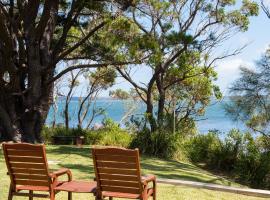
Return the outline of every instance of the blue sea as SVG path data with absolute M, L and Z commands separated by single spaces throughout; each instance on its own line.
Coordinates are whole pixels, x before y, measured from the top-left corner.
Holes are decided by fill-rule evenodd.
M 224 105 L 230 101 L 226 96 L 223 100 L 219 101 L 212 101 L 210 106 L 208 106 L 206 110 L 205 115 L 199 118 L 196 122 L 198 130 L 202 133 L 206 133 L 210 130 L 214 130 L 215 129 L 221 131 L 222 133 L 226 133 L 233 128 L 237 128 L 241 130 L 245 130 L 246 129 L 245 125 L 241 122 L 233 121 L 226 113 L 224 109 Z M 105 114 L 94 119 L 92 123 L 92 127 L 95 124 L 101 124 L 105 117 L 110 118 L 119 123 L 124 124 L 123 120 L 123 116 L 127 113 L 132 103 L 125 100 L 104 99 L 98 99 L 96 103 L 96 107 L 105 109 Z M 70 103 L 69 109 L 70 119 L 70 123 L 69 121 L 71 127 L 76 127 L 78 119 L 77 116 L 77 112 L 79 105 L 78 98 L 73 98 Z M 56 116 L 56 124 L 64 124 L 63 112 L 64 104 L 63 98 L 58 101 L 58 108 Z M 136 114 L 138 116 L 143 115 L 145 110 L 145 106 L 141 101 L 135 106 L 137 110 L 133 110 L 132 114 Z M 53 109 L 51 108 L 46 122 L 47 126 L 51 124 L 53 120 Z M 84 122 L 84 127 L 86 124 Z

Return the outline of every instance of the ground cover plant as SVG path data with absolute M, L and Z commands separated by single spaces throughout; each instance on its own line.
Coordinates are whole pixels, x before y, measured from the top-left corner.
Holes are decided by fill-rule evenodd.
M 242 187 L 242 186 L 221 177 L 216 176 L 191 164 L 174 161 L 142 156 L 141 162 L 144 175 L 150 173 L 155 174 L 160 178 L 170 178 L 205 182 L 236 186 Z M 85 147 L 80 149 L 73 146 L 47 146 L 47 156 L 49 161 L 55 161 L 50 166 L 51 169 L 57 169 L 61 167 L 66 167 L 72 170 L 74 179 L 89 180 L 93 180 L 94 174 L 92 160 L 90 156 L 90 146 Z M 225 199 L 240 200 L 262 200 L 265 198 L 258 198 L 241 195 L 211 191 L 209 190 L 198 189 L 176 186 L 162 184 L 158 184 L 158 199 L 163 200 L 171 199 L 176 200 L 198 200 L 196 199 L 205 200 Z M 9 182 L 9 178 L 6 174 L 6 169 L 2 151 L 0 151 L 0 199 L 6 200 L 7 198 Z M 74 199 L 94 199 L 94 197 L 90 194 L 74 194 Z M 56 199 L 62 200 L 67 199 L 67 194 L 63 193 L 59 193 Z M 23 197 L 15 197 L 14 200 L 21 200 L 26 199 Z

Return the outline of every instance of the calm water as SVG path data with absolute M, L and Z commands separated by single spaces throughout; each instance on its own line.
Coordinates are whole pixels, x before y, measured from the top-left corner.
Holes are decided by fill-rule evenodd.
M 200 118 L 200 119 L 197 123 L 198 128 L 200 132 L 204 133 L 212 129 L 216 129 L 222 132 L 227 132 L 233 128 L 238 128 L 244 131 L 245 127 L 244 124 L 240 122 L 235 122 L 231 120 L 229 116 L 227 116 L 224 110 L 224 104 L 229 102 L 229 98 L 225 98 L 219 102 L 212 102 L 212 105 L 208 107 L 204 116 Z M 96 102 L 96 107 L 105 108 L 106 112 L 105 116 L 100 116 L 95 119 L 92 124 L 98 123 L 100 124 L 105 117 L 111 118 L 117 122 L 121 122 L 122 117 L 124 116 L 128 109 L 130 105 L 127 101 L 105 99 L 101 99 Z M 72 127 L 77 125 L 77 121 L 78 121 L 77 117 L 78 103 L 78 99 L 73 99 L 70 104 L 69 110 L 70 114 L 70 124 Z M 63 105 L 63 101 L 60 100 L 58 104 L 58 110 L 56 119 L 57 123 L 62 123 L 64 122 L 62 113 L 64 104 Z M 145 107 L 143 103 L 138 103 L 137 108 L 134 112 L 139 116 L 145 111 Z M 47 125 L 51 124 L 53 117 L 53 111 L 51 108 L 49 115 L 47 119 Z

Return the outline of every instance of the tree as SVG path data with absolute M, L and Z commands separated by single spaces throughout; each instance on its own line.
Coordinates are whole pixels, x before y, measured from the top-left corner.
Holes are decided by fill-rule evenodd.
M 117 89 L 113 91 L 111 91 L 109 92 L 109 96 L 115 99 L 120 99 L 124 100 L 129 98 L 130 97 L 129 93 L 121 89 Z
M 115 69 L 111 68 L 99 68 L 95 71 L 87 72 L 84 73 L 84 76 L 88 84 L 87 87 L 87 92 L 85 96 L 80 98 L 79 103 L 79 109 L 77 114 L 78 122 L 78 126 L 79 128 L 83 128 L 83 122 L 85 122 L 86 123 L 85 128 L 90 128 L 91 124 L 95 118 L 105 113 L 105 108 L 96 107 L 96 101 L 99 93 L 103 90 L 105 90 L 112 86 L 115 82 L 116 74 Z
M 188 1 L 165 1 L 155 0 L 153 1 L 140 1 L 132 10 L 131 20 L 135 23 L 141 34 L 137 37 L 133 37 L 129 44 L 130 51 L 147 59 L 143 63 L 152 71 L 148 82 L 143 84 L 137 82 L 132 78 L 129 67 L 117 67 L 118 72 L 124 78 L 133 86 L 142 100 L 146 105 L 146 116 L 152 131 L 164 126 L 164 116 L 169 97 L 175 88 L 179 89 L 180 96 L 177 97 L 180 101 L 181 93 L 185 93 L 185 88 L 181 87 L 186 83 L 190 83 L 192 88 L 192 81 L 188 80 L 198 77 L 206 77 L 211 87 L 211 92 L 207 94 L 209 98 L 218 88 L 211 83 L 216 78 L 212 68 L 216 60 L 237 54 L 240 49 L 231 52 L 220 56 L 214 56 L 212 52 L 227 39 L 237 32 L 247 30 L 249 23 L 249 17 L 258 14 L 258 7 L 256 3 L 246 0 L 244 0 L 240 8 L 234 7 L 235 1 L 231 0 L 227 1 L 206 1 L 202 0 Z M 157 103 L 157 114 L 155 114 L 154 104 Z M 196 102 L 204 101 L 205 96 Z
M 112 3 L 108 1 L 86 0 L 46 0 L 42 1 L 38 0 L 21 1 L 7 0 L 0 0 L 0 91 L 1 95 L 0 100 L 0 127 L 4 129 L 4 137 L 14 141 L 41 142 L 40 133 L 41 129 L 44 124 L 52 101 L 54 82 L 63 75 L 72 70 L 82 68 L 93 68 L 117 64 L 120 65 L 126 63 L 107 62 L 103 62 L 104 52 L 89 42 L 93 36 L 120 16 L 123 11 L 133 4 L 132 0 L 123 1 L 117 0 Z M 87 59 L 77 65 L 73 65 L 63 68 L 61 64 L 62 60 L 80 60 Z M 5 80 L 4 76 L 9 78 Z
M 246 125 L 254 131 L 270 138 L 270 86 L 270 48 L 264 54 L 259 61 L 256 62 L 256 69 L 250 69 L 246 67 L 241 67 L 241 77 L 234 83 L 230 89 L 231 94 L 233 95 L 231 98 L 232 103 L 229 104 L 225 107 L 229 115 L 235 120 L 240 120 L 246 123 Z
M 65 126 L 66 129 L 68 129 L 71 127 L 69 126 L 70 116 L 69 109 L 70 103 L 74 95 L 74 91 L 80 84 L 79 80 L 78 80 L 80 75 L 83 73 L 83 69 L 81 69 L 76 72 L 72 71 L 70 72 L 70 76 L 67 81 L 67 87 L 68 89 L 67 94 L 64 99 L 64 106 L 63 113 L 62 113 L 64 118 Z M 62 95 L 60 96 L 65 96 L 63 95 Z

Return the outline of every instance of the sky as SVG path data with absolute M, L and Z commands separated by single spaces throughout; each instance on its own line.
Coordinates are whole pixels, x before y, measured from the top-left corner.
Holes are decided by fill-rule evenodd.
M 244 66 L 251 68 L 255 68 L 254 62 L 259 59 L 262 54 L 270 45 L 270 20 L 262 10 L 260 7 L 259 16 L 250 18 L 250 25 L 248 31 L 239 33 L 234 36 L 227 41 L 219 47 L 218 51 L 225 52 L 229 49 L 236 49 L 246 45 L 248 46 L 244 49 L 243 49 L 241 53 L 235 56 L 227 58 L 216 63 L 215 64 L 215 69 L 218 74 L 218 79 L 215 83 L 219 86 L 224 96 L 229 95 L 228 90 L 232 83 L 240 76 L 240 72 L 239 67 Z M 133 71 L 132 78 L 138 83 L 146 83 L 150 76 L 152 72 L 146 67 L 139 66 L 141 67 L 134 68 Z M 114 90 L 120 88 L 124 90 L 129 91 L 132 86 L 126 81 L 122 78 L 117 78 L 116 84 L 113 87 L 106 91 L 104 91 L 99 95 L 102 97 L 109 97 L 109 90 Z M 270 6 L 270 0 L 264 0 L 266 5 Z M 256 1 L 260 4 L 260 1 Z M 80 94 L 76 92 L 77 94 L 75 96 Z
M 240 33 L 236 36 L 232 38 L 227 42 L 234 46 L 248 44 L 248 46 L 243 50 L 241 54 L 229 58 L 221 61 L 217 65 L 216 71 L 218 72 L 218 79 L 216 83 L 220 88 L 224 95 L 228 94 L 228 89 L 234 81 L 238 78 L 240 74 L 239 67 L 244 66 L 251 68 L 255 68 L 254 62 L 256 62 L 270 45 L 270 20 L 260 8 L 260 13 L 258 17 L 253 17 L 250 21 L 250 25 L 248 31 L 244 33 Z M 266 2 L 270 7 L 270 0 L 267 0 Z
M 228 95 L 228 89 L 235 80 L 240 77 L 240 73 L 239 66 L 245 66 L 250 68 L 254 68 L 254 62 L 259 59 L 263 52 L 269 47 L 270 43 L 270 20 L 262 10 L 260 7 L 260 12 L 258 17 L 252 17 L 250 20 L 250 25 L 248 31 L 243 33 L 239 33 L 226 42 L 227 43 L 221 46 L 231 49 L 236 49 L 241 47 L 247 44 L 247 48 L 243 49 L 241 53 L 235 56 L 227 58 L 221 61 L 217 62 L 215 68 L 218 74 L 218 79 L 216 83 L 220 88 L 223 94 L 224 95 Z M 140 69 L 134 70 L 133 78 L 138 82 L 146 82 L 148 79 L 150 71 L 145 67 L 143 67 Z M 120 88 L 125 90 L 129 90 L 132 86 L 121 78 L 117 78 L 117 84 L 109 90 L 115 90 L 113 89 Z M 102 92 L 102 96 L 108 96 L 108 91 Z M 270 6 L 270 0 L 265 0 L 265 3 Z M 224 49 L 225 52 L 228 49 Z M 259 3 L 261 1 L 256 1 Z M 223 49 L 218 49 L 221 51 Z

